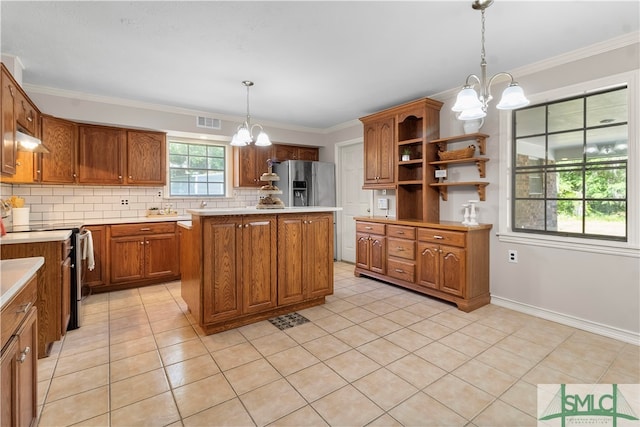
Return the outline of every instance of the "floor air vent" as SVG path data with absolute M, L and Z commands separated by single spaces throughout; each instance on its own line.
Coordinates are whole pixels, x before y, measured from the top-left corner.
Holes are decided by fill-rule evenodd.
M 309 322 L 310 320 L 299 314 L 295 312 L 269 319 L 269 322 L 281 330 L 287 329 L 293 327 Z
M 196 125 L 197 127 L 202 128 L 220 130 L 221 128 L 221 120 L 219 119 L 208 117 L 201 116 L 197 116 L 197 120 Z

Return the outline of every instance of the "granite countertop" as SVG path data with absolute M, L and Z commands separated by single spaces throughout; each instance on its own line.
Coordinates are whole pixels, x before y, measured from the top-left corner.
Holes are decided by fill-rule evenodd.
M 2 307 L 16 295 L 28 282 L 33 275 L 37 272 L 40 267 L 44 265 L 44 257 L 31 257 L 29 258 L 22 258 L 3 260 L 0 261 L 0 285 L 1 289 L 0 300 L 0 306 Z
M 8 233 L 0 238 L 0 244 L 36 243 L 45 242 L 63 241 L 70 237 L 73 232 L 70 230 L 55 230 L 51 231 L 43 231 L 21 232 Z
M 331 212 L 341 211 L 342 207 L 304 206 L 302 207 L 288 207 L 276 209 L 257 209 L 256 207 L 234 208 L 223 208 L 201 209 L 192 209 L 186 211 L 189 213 L 196 216 L 214 216 L 237 215 L 244 215 L 269 214 L 273 215 L 278 214 L 301 213 L 308 213 Z

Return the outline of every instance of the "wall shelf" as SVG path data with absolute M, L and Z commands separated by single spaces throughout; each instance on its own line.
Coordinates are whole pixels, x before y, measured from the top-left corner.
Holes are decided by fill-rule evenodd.
M 481 157 L 470 157 L 470 158 L 450 160 L 443 160 L 439 161 L 429 162 L 430 166 L 431 165 L 439 166 L 437 167 L 442 170 L 447 170 L 447 165 L 452 164 L 475 163 L 478 169 L 479 174 L 480 178 L 486 178 L 486 162 L 490 160 L 489 158 Z
M 479 201 L 485 201 L 486 195 L 485 187 L 490 184 L 487 182 L 482 182 L 477 181 L 473 182 L 466 182 L 444 183 L 433 183 L 429 184 L 429 186 L 438 188 L 443 201 L 447 201 L 448 192 L 448 188 L 450 187 L 471 186 L 475 186 L 479 196 Z
M 437 139 L 429 141 L 430 144 L 437 144 L 440 151 L 445 151 L 447 143 L 457 142 L 474 139 L 478 145 L 480 154 L 485 156 L 486 152 L 486 139 L 489 135 L 481 133 L 475 133 L 471 134 L 468 134 L 449 137 Z

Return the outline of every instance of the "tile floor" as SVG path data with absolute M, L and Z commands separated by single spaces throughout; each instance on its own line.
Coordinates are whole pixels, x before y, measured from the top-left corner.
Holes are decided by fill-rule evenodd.
M 466 314 L 454 306 L 383 283 L 353 276 L 353 265 L 335 263 L 335 292 L 324 305 L 300 311 L 311 322 L 281 331 L 267 321 L 208 336 L 201 335 L 191 326 L 185 302 L 180 298 L 180 282 L 91 296 L 85 304 L 85 324 L 54 345 L 52 355 L 38 363 L 40 426 L 86 425 L 99 426 L 248 426 L 259 425 L 300 426 L 523 426 L 536 424 L 536 383 L 640 383 L 639 347 L 491 305 Z

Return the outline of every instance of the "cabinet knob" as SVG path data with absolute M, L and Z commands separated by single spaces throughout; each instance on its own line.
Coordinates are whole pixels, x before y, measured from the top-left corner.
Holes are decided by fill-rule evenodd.
M 131 175 L 128 176 L 129 179 L 133 179 Z
M 121 179 L 123 178 L 122 175 L 119 175 L 118 178 Z
M 244 227 L 247 228 L 249 227 L 249 224 L 245 224 Z
M 400 273 L 404 273 L 404 270 L 400 269 L 395 269 L 395 272 Z
M 27 313 L 31 307 L 33 303 L 32 302 L 28 302 L 28 303 L 22 305 L 20 309 L 16 310 L 16 313 Z
M 439 235 L 434 235 L 433 238 L 436 239 L 444 239 L 444 237 Z
M 146 241 L 146 245 L 149 245 L 149 241 Z
M 77 174 L 75 173 L 73 173 L 73 177 L 76 178 L 77 176 Z
M 144 245 L 144 241 L 141 241 L 140 244 L 143 245 Z
M 242 224 L 240 224 L 239 223 L 238 228 L 242 228 Z
M 36 171 L 38 175 L 39 174 L 42 172 L 39 170 Z
M 23 364 L 27 357 L 27 354 L 31 351 L 30 347 L 26 347 L 20 354 L 20 355 L 17 359 L 18 362 Z

